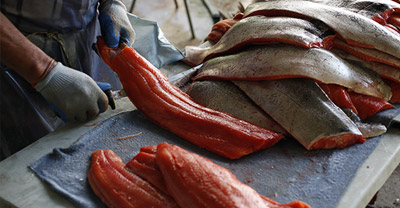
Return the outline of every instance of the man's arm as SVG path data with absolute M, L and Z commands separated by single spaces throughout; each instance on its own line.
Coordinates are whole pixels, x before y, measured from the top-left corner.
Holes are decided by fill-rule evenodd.
M 54 68 L 57 63 L 50 57 L 39 48 L 27 39 L 0 11 L 0 20 L 1 24 L 0 29 L 0 62 L 6 65 L 10 68 L 14 70 L 22 76 L 26 80 L 30 83 L 34 84 L 40 81 L 46 76 L 50 69 Z
M 45 98 L 59 108 L 65 115 L 64 119 L 70 121 L 78 120 L 83 121 L 93 118 L 107 109 L 108 101 L 107 97 L 97 85 L 95 81 L 87 75 L 81 72 L 58 63 L 30 41 L 0 12 L 0 62 L 6 65 L 18 73 L 31 84 L 35 84 L 35 88 Z

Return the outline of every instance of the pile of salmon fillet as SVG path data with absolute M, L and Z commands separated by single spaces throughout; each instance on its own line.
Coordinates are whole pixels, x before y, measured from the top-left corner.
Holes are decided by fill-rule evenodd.
M 368 118 L 380 112 L 394 107 L 394 103 L 400 102 L 400 2 L 396 0 L 271 0 L 242 4 L 242 11 L 229 19 L 222 20 L 214 25 L 208 37 L 211 47 L 186 46 L 184 62 L 192 66 L 200 66 L 195 73 L 188 93 L 193 100 L 202 106 L 232 115 L 236 118 L 296 140 L 307 150 L 341 148 L 364 142 L 366 138 L 378 136 L 386 132 L 386 127 L 381 124 L 365 122 Z M 140 153 L 125 165 L 111 150 L 100 150 L 93 153 L 88 179 L 95 194 L 109 207 L 310 207 L 303 202 L 297 201 L 286 204 L 281 204 L 259 194 L 250 187 L 241 182 L 228 170 L 200 156 L 173 145 L 162 143 L 157 146 L 142 147 Z M 157 91 L 163 92 L 168 99 L 170 94 L 179 96 L 171 99 L 173 104 L 177 104 L 178 114 L 182 114 L 178 105 L 190 105 L 190 108 L 203 109 L 181 94 L 179 90 L 168 85 L 166 79 L 160 78 L 153 68 L 133 52 L 122 51 L 123 55 L 113 62 L 109 56 L 109 66 L 121 76 L 134 76 L 124 70 L 139 68 L 146 73 L 151 72 L 143 82 L 147 86 L 147 79 L 154 83 Z M 151 115 L 152 109 L 146 109 L 146 93 L 130 94 L 130 100 L 146 115 Z M 225 154 L 223 145 L 214 149 L 208 145 L 210 138 L 206 136 L 199 143 L 208 149 L 231 159 L 238 158 L 251 152 L 235 155 Z M 133 83 L 127 78 L 123 83 L 125 89 L 133 88 Z M 138 59 L 129 64 L 121 57 Z M 162 126 L 176 133 L 181 130 Z M 197 140 L 190 138 L 184 138 L 196 144 Z M 169 114 L 171 126 L 176 126 Z M 160 114 L 165 111 L 156 105 Z M 137 100 L 144 101 L 142 107 Z M 157 115 L 149 118 L 157 120 Z M 278 141 L 278 136 L 271 145 Z
M 366 119 L 384 110 L 394 108 L 392 104 L 400 102 L 400 3 L 389 0 L 268 0 L 245 5 L 243 11 L 232 18 L 223 20 L 214 25 L 207 39 L 213 44 L 207 47 L 187 46 L 185 50 L 186 54 L 184 61 L 193 66 L 201 66 L 193 78 L 193 82 L 189 94 L 199 104 L 235 115 L 240 118 L 295 139 L 307 149 L 343 148 L 358 143 L 362 143 L 368 138 L 377 136 L 386 132 L 386 127 L 376 123 L 366 123 Z

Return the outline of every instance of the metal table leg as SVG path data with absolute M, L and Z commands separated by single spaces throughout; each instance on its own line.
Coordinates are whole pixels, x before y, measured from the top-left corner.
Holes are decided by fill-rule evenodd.
M 196 38 L 195 37 L 195 35 L 191 19 L 189 10 L 187 2 L 187 0 L 184 0 L 185 8 L 186 10 L 189 23 L 191 32 L 192 34 L 192 39 Z

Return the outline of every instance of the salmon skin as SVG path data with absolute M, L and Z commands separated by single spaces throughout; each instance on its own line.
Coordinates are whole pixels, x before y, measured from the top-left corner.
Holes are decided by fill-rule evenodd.
M 400 83 L 400 68 L 395 67 L 377 62 L 369 62 L 361 59 L 357 57 L 343 51 L 335 49 L 331 50 L 333 52 L 340 57 L 346 61 L 347 63 L 376 72 L 380 77 L 385 79 L 389 79 L 395 82 Z
M 125 165 L 117 155 L 111 150 L 99 150 L 92 153 L 91 166 L 88 175 L 88 180 L 91 187 L 94 192 L 107 207 L 129 208 L 152 207 L 178 208 L 179 207 L 171 197 L 162 193 L 149 183 L 126 169 Z
M 282 42 L 297 45 L 308 48 L 314 47 L 321 48 L 330 47 L 335 36 L 330 32 L 328 28 L 321 29 L 317 27 L 309 21 L 301 19 L 289 17 L 272 17 L 256 16 L 254 17 L 249 17 L 241 20 L 234 25 L 227 31 L 215 45 L 205 48 L 190 46 L 185 47 L 186 55 L 184 59 L 184 62 L 194 65 L 198 65 L 211 58 L 214 57 L 231 52 L 249 44 L 268 44 L 278 42 Z
M 345 108 L 341 108 L 346 114 L 356 125 L 362 134 L 364 139 L 370 138 L 382 135 L 382 134 L 386 133 L 387 129 L 385 125 L 377 123 L 375 123 L 363 122 L 359 116 L 354 113 L 351 109 Z
M 376 62 L 386 64 L 395 67 L 400 68 L 400 59 L 388 54 L 381 51 L 379 51 L 375 49 L 369 49 L 350 45 L 341 40 L 336 39 L 333 43 L 333 48 L 335 49 L 339 49 L 347 52 L 366 61 L 372 62 Z
M 219 208 L 237 208 L 241 207 L 262 208 L 309 208 L 310 206 L 305 203 L 297 200 L 287 204 L 280 204 L 268 198 L 261 195 L 249 186 L 240 181 L 227 169 L 218 165 L 211 161 L 199 155 L 187 151 L 177 146 L 164 143 L 162 143 L 157 146 L 156 160 L 159 168 L 164 178 L 168 190 L 171 195 L 181 207 L 202 208 L 206 207 Z
M 257 80 L 276 79 L 300 77 L 312 78 L 326 84 L 335 84 L 343 86 L 359 93 L 383 98 L 389 100 L 391 96 L 391 89 L 382 81 L 380 77 L 355 66 L 351 66 L 334 54 L 328 50 L 315 48 L 307 49 L 301 47 L 290 45 L 276 44 L 278 45 L 252 48 L 236 54 L 232 55 L 214 58 L 206 62 L 199 68 L 198 73 L 194 78 L 196 80 L 212 79 L 241 80 Z
M 236 86 L 232 82 L 228 81 L 218 80 L 206 80 L 204 81 L 197 81 L 192 83 L 190 90 L 188 93 L 195 101 L 204 106 L 220 111 L 224 112 L 229 113 L 239 118 L 273 131 L 279 133 L 286 135 L 289 135 L 282 127 L 262 110 Z
M 251 16 L 262 15 L 270 16 L 272 15 L 276 16 L 277 15 L 283 16 L 287 15 L 292 16 L 299 16 L 317 19 L 323 22 L 331 28 L 349 44 L 369 48 L 373 48 L 385 52 L 398 58 L 400 58 L 400 36 L 393 33 L 380 24 L 373 20 L 364 16 L 345 9 L 307 1 L 301 1 L 284 0 L 280 1 L 274 1 L 262 2 L 251 4 L 247 7 L 244 13 L 244 18 Z
M 232 81 L 242 90 L 258 105 L 268 114 L 284 128 L 301 144 L 308 150 L 315 149 L 343 148 L 358 143 L 363 143 L 365 140 L 354 122 L 339 108 L 332 102 L 313 80 L 297 78 L 299 79 L 290 79 L 259 81 Z
M 259 150 L 270 147 L 276 144 L 284 135 L 276 133 L 246 121 L 241 120 L 229 114 L 221 112 L 202 106 L 197 103 L 188 95 L 175 86 L 170 84 L 166 76 L 132 48 L 128 47 L 124 47 L 119 50 L 108 48 L 104 43 L 102 39 L 98 38 L 97 46 L 99 54 L 102 58 L 117 74 L 131 102 L 148 118 L 160 126 L 185 139 L 199 146 L 218 154 L 231 159 L 236 159 Z
M 374 20 L 383 25 L 385 25 L 388 18 L 396 11 L 400 11 L 400 5 L 392 1 L 384 0 L 322 0 L 324 1 L 316 0 L 312 0 L 313 2 L 320 3 L 331 6 L 340 7 L 357 13 Z

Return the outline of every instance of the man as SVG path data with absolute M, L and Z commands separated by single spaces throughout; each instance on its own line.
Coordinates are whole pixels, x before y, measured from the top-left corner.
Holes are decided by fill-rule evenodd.
M 134 40 L 134 31 L 129 22 L 124 4 L 119 0 L 6 0 L 1 2 L 0 27 L 0 59 L 1 65 L 0 90 L 2 96 L 0 100 L 1 120 L 0 160 L 57 128 L 63 123 L 56 115 L 50 105 L 52 105 L 61 110 L 68 122 L 89 120 L 106 110 L 108 101 L 106 96 L 93 80 L 110 83 L 115 88 L 121 87 L 117 77 L 100 59 L 91 48 L 96 38 L 101 33 L 109 47 L 116 47 L 121 41 L 131 45 Z

